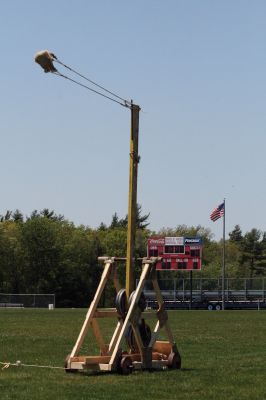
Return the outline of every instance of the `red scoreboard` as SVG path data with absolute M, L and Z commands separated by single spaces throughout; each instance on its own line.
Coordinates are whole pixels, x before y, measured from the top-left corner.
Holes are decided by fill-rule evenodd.
M 198 237 L 152 237 L 148 239 L 147 252 L 147 257 L 162 257 L 162 261 L 158 263 L 156 269 L 159 270 L 201 270 L 202 248 L 202 238 Z

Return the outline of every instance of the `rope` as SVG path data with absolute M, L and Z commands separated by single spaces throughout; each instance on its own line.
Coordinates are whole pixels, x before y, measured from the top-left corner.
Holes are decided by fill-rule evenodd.
M 89 87 L 61 73 L 57 71 L 52 73 L 58 76 L 60 76 L 74 83 L 91 91 L 114 102 L 119 104 L 122 106 L 129 108 L 131 108 L 131 106 L 128 101 L 124 100 L 124 103 L 121 103 L 121 102 L 114 99 L 97 91 L 96 90 Z
M 9 368 L 11 366 L 22 367 L 20 366 L 27 367 L 43 368 L 56 369 L 65 370 L 67 369 L 63 367 L 51 366 L 38 365 L 30 364 L 25 364 L 18 360 L 16 363 L 4 362 L 0 362 L 1 365 L 3 365 L 2 370 Z
M 65 64 L 59 60 L 54 56 L 53 61 L 58 63 L 77 75 L 91 83 L 97 87 L 108 93 L 114 97 L 122 101 L 122 104 L 121 102 L 116 100 L 109 96 L 105 95 L 104 94 L 81 83 L 76 81 L 75 80 L 64 75 L 57 71 L 53 71 L 53 73 L 71 81 L 91 91 L 123 106 L 129 108 L 131 108 L 131 104 L 132 103 L 127 100 L 108 90 L 102 86 L 98 84 L 92 80 L 81 74 Z
M 76 71 L 70 67 L 63 63 L 59 60 L 56 58 L 55 57 L 54 61 L 60 64 L 71 71 L 72 72 L 76 74 L 86 80 L 103 90 L 115 97 L 121 100 L 125 103 L 131 104 L 130 103 L 130 102 L 126 100 L 114 93 L 108 90 L 102 86 L 98 84 L 92 80 L 88 78 Z

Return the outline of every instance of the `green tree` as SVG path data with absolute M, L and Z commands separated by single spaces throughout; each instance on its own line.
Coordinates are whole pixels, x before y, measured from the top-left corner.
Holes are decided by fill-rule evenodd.
M 28 219 L 23 225 L 22 231 L 23 235 L 23 246 L 25 250 L 27 261 L 27 279 L 30 290 L 39 293 L 51 292 L 56 285 L 57 272 L 57 268 L 60 258 L 60 246 L 58 243 L 59 231 L 60 225 L 54 221 L 47 218 L 39 217 L 36 216 L 32 219 Z
M 32 219 L 42 217 L 55 221 L 62 221 L 64 220 L 64 216 L 60 214 L 58 215 L 53 211 L 55 210 L 50 210 L 47 208 L 45 208 L 39 212 L 36 210 L 33 211 L 28 219 Z
M 243 237 L 241 229 L 239 225 L 236 225 L 233 230 L 233 231 L 229 233 L 229 235 L 230 241 L 235 243 L 239 245 L 241 245 L 243 240 Z
M 61 306 L 88 306 L 93 297 L 97 287 L 99 280 L 101 269 L 98 263 L 98 256 L 102 255 L 101 245 L 98 237 L 97 232 L 83 226 L 77 228 L 73 226 L 68 225 L 63 227 L 64 233 L 61 235 L 63 248 L 63 252 L 61 260 L 59 264 L 59 272 L 57 280 L 58 285 L 57 290 L 57 298 Z
M 99 231 L 103 231 L 107 230 L 107 225 L 104 223 L 102 221 L 98 228 Z
M 260 240 L 262 235 L 261 231 L 257 229 L 253 228 L 250 232 L 247 232 L 244 236 L 243 241 L 241 262 L 241 266 L 247 275 L 248 273 L 250 278 L 252 278 L 257 275 L 261 275 L 264 271 L 264 267 L 262 270 L 262 261 L 265 262 L 263 256 L 264 240 Z M 252 280 L 251 283 L 252 285 Z
M 12 215 L 12 211 L 8 210 L 7 210 L 5 214 L 6 215 L 0 215 L 0 222 L 9 221 L 11 219 Z
M 136 229 L 143 229 L 141 230 L 147 229 L 147 228 L 149 225 L 148 218 L 149 220 L 150 214 L 150 213 L 142 215 L 142 206 L 139 204 L 137 204 L 136 213 Z M 127 227 L 128 223 L 128 215 L 126 215 L 126 217 L 124 219 L 120 220 L 121 226 L 126 227 Z
M 118 214 L 115 212 L 112 217 L 112 219 L 111 223 L 109 227 L 111 229 L 113 229 L 123 226 L 123 222 L 122 221 L 124 220 L 119 220 Z
M 261 255 L 260 259 L 258 263 L 258 268 L 260 269 L 261 275 L 262 273 L 264 277 L 266 274 L 266 232 L 263 232 L 261 243 Z
M 226 277 L 235 278 L 243 278 L 242 272 L 240 267 L 242 252 L 241 248 L 238 241 L 233 241 L 230 239 L 225 242 L 225 258 L 226 272 L 225 270 Z M 222 248 L 222 244 L 221 242 L 221 246 Z
M 137 203 L 136 216 L 136 229 L 146 229 L 149 225 L 148 219 L 150 215 L 150 213 L 143 215 L 142 214 L 142 206 L 138 204 Z M 111 230 L 112 229 L 120 227 L 123 228 L 127 228 L 128 222 L 128 215 L 124 218 L 119 219 L 118 215 L 115 211 L 115 213 L 112 217 L 112 220 L 110 226 Z
M 12 214 L 12 218 L 14 222 L 17 222 L 22 223 L 24 220 L 23 215 L 17 208 Z
M 22 245 L 21 234 L 21 226 L 13 221 L 8 220 L 0 223 L 0 251 L 1 255 L 0 260 L 0 284 L 2 292 L 7 292 L 18 293 L 24 291 L 26 287 L 25 274 L 25 255 L 24 250 Z

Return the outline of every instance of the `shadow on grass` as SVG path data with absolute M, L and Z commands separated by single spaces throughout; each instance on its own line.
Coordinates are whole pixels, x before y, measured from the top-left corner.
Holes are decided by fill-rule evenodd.
M 132 373 L 127 374 L 129 375 L 124 375 L 118 371 L 86 371 L 82 372 L 76 371 L 70 371 L 66 373 L 76 376 L 75 375 L 80 377 L 81 376 L 88 378 L 88 377 L 109 376 L 128 376 L 137 374 L 142 373 L 150 374 L 163 373 L 183 373 L 194 372 L 198 370 L 195 368 L 182 368 L 180 369 L 153 369 L 133 370 Z

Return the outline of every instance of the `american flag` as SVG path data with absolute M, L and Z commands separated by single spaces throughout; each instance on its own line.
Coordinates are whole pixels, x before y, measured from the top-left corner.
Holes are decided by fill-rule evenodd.
M 224 215 L 224 203 L 221 204 L 212 211 L 210 215 L 210 219 L 214 222 L 220 218 Z

